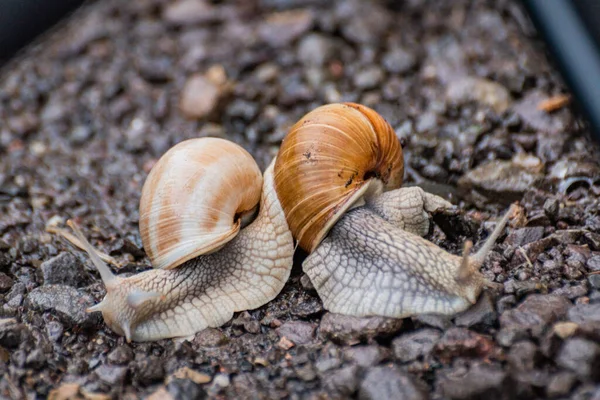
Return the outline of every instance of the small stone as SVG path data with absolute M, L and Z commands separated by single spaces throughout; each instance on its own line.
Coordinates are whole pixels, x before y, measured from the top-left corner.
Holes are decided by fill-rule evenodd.
M 306 382 L 312 381 L 316 379 L 317 375 L 313 367 L 309 364 L 305 364 L 303 365 L 295 368 L 296 375 L 302 380 Z
M 545 201 L 545 202 L 543 206 L 544 212 L 549 219 L 553 221 L 557 219 L 559 213 L 560 205 L 558 199 L 554 198 L 550 198 Z
M 281 327 L 277 328 L 277 332 L 280 337 L 284 337 L 290 340 L 294 343 L 298 345 L 302 345 L 310 343 L 314 340 L 314 334 L 316 329 L 316 325 L 307 322 L 297 321 L 289 321 L 284 323 Z
M 594 272 L 599 271 L 600 271 L 600 254 L 594 252 L 591 256 L 587 261 L 586 264 L 587 268 Z
M 369 367 L 374 366 L 378 364 L 384 359 L 384 355 L 382 352 L 380 347 L 375 345 L 368 345 L 366 346 L 356 346 L 348 348 L 344 353 L 345 358 L 358 365 L 362 367 Z
M 76 287 L 80 287 L 84 285 L 87 279 L 87 274 L 84 269 L 83 264 L 71 253 L 63 252 L 56 256 L 46 261 L 41 264 L 41 268 L 45 285 L 54 284 L 61 284 Z
M 198 119 L 207 117 L 216 112 L 221 98 L 223 94 L 221 86 L 211 81 L 203 75 L 199 74 L 195 74 L 187 80 L 183 88 L 180 101 L 180 108 L 185 117 L 189 119 Z
M 567 314 L 569 321 L 573 322 L 577 324 L 581 324 L 591 322 L 600 322 L 600 303 L 594 304 L 578 304 L 570 309 Z
M 303 288 L 307 290 L 313 290 L 315 289 L 314 286 L 310 280 L 310 279 L 307 274 L 303 274 L 301 277 L 300 282 Z
M 379 67 L 375 66 L 371 66 L 355 74 L 353 80 L 354 85 L 360 90 L 371 89 L 376 87 L 380 84 L 384 77 L 383 71 Z
M 455 322 L 457 326 L 465 327 L 486 328 L 494 326 L 498 319 L 497 314 L 491 299 L 488 293 L 486 291 L 479 299 L 476 305 L 470 308 L 456 317 Z
M 588 275 L 588 280 L 591 286 L 596 289 L 600 289 L 600 274 L 591 274 L 593 275 Z
M 46 325 L 46 332 L 47 334 L 49 339 L 54 342 L 58 342 L 62 336 L 64 332 L 64 328 L 62 324 L 60 322 L 56 321 L 49 321 Z
M 123 367 L 104 364 L 97 368 L 95 371 L 96 374 L 99 379 L 112 386 L 121 385 L 123 382 L 127 373 L 127 367 Z
M 166 397 L 157 397 L 157 400 L 168 399 L 170 398 L 175 399 L 203 399 L 208 397 L 207 394 L 200 385 L 191 380 L 187 379 L 172 379 L 167 385 L 168 393 Z
M 536 130 L 554 134 L 562 133 L 566 128 L 568 121 L 561 113 L 550 114 L 538 108 L 541 101 L 545 100 L 548 96 L 544 93 L 537 91 L 531 91 L 522 99 L 513 106 L 513 110 L 527 126 Z
M 442 372 L 438 374 L 437 385 L 444 397 L 455 399 L 490 398 L 512 398 L 509 393 L 511 392 L 511 388 L 505 384 L 507 376 L 501 367 L 495 365 L 477 364 L 472 364 L 468 371 L 461 368 Z
M 324 380 L 324 385 L 329 392 L 338 393 L 344 398 L 347 398 L 353 395 L 356 391 L 358 387 L 358 381 L 357 376 L 359 371 L 359 367 L 355 365 L 351 365 L 340 369 L 327 376 Z
M 193 25 L 205 22 L 209 22 L 215 20 L 218 16 L 213 7 L 203 0 L 179 0 L 181 1 L 170 2 L 165 8 L 163 14 L 164 21 L 174 25 Z
M 507 110 L 511 103 L 511 99 L 509 91 L 503 86 L 495 82 L 486 79 L 471 77 L 464 77 L 452 81 L 448 86 L 446 92 L 446 96 L 447 100 L 454 103 L 461 104 L 471 101 L 476 101 L 484 105 L 490 106 L 496 113 L 500 114 Z
M 551 377 L 547 387 L 546 392 L 549 397 L 557 397 L 564 396 L 568 395 L 576 381 L 576 375 L 570 372 L 561 371 L 555 374 Z
M 572 322 L 558 322 L 553 326 L 553 330 L 555 334 L 559 337 L 563 339 L 567 339 L 569 337 L 573 336 L 577 330 L 579 326 L 576 323 Z
M 227 344 L 229 340 L 227 336 L 220 330 L 215 328 L 208 328 L 201 331 L 195 335 L 193 342 L 197 345 L 201 347 L 218 347 Z
M 35 369 L 33 370 L 39 369 L 45 364 L 46 358 L 41 348 L 36 348 L 27 354 L 25 365 L 30 368 Z
M 277 344 L 278 347 L 284 350 L 288 350 L 292 348 L 295 344 L 291 341 L 285 337 L 281 337 L 278 343 Z
M 329 60 L 332 58 L 335 47 L 333 41 L 329 38 L 317 33 L 311 33 L 301 39 L 298 45 L 298 58 L 305 66 L 322 66 Z
M 441 360 L 451 360 L 457 357 L 464 357 L 485 358 L 493 354 L 496 348 L 494 342 L 488 337 L 463 328 L 450 328 L 445 332 L 436 345 L 434 355 Z
M 220 373 L 222 374 L 218 374 L 214 377 L 213 382 L 214 386 L 220 388 L 225 388 L 229 386 L 231 382 L 228 374 L 226 374 Z
M 107 357 L 108 360 L 111 364 L 124 365 L 128 363 L 133 360 L 134 356 L 132 349 L 127 345 L 121 345 L 110 352 Z
M 325 372 L 333 369 L 337 369 L 341 364 L 342 362 L 339 358 L 333 357 L 327 357 L 325 358 L 321 357 L 315 362 L 315 366 L 318 372 Z
M 563 345 L 556 358 L 556 363 L 561 366 L 575 372 L 579 378 L 583 380 L 592 379 L 598 379 L 600 374 L 600 346 L 592 341 L 577 337 L 568 339 Z
M 14 282 L 13 281 L 9 276 L 2 272 L 0 272 L 0 293 L 2 293 L 6 292 L 12 288 Z
M 323 317 L 320 324 L 320 334 L 327 338 L 347 343 L 357 343 L 363 340 L 368 340 L 377 337 L 388 337 L 392 336 L 400 330 L 402 326 L 402 320 L 398 319 L 379 317 L 356 317 L 330 313 L 326 313 Z
M 508 353 L 507 360 L 510 365 L 518 371 L 530 371 L 534 369 L 538 355 L 538 350 L 535 344 L 530 341 L 521 341 L 513 344 Z
M 258 33 L 261 39 L 271 46 L 276 48 L 285 46 L 289 44 L 294 40 L 310 29 L 313 24 L 314 17 L 312 13 L 306 10 L 301 9 L 274 13 L 269 15 L 259 26 Z
M 532 242 L 535 242 L 543 238 L 544 232 L 544 227 L 527 227 L 514 230 L 509 234 L 505 240 L 505 244 L 506 243 L 513 246 L 522 246 Z
M 420 357 L 425 357 L 429 355 L 440 338 L 442 334 L 438 330 L 426 328 L 410 333 L 399 336 L 392 341 L 392 347 L 396 358 L 402 362 L 408 362 L 416 360 Z
M 163 381 L 165 373 L 164 368 L 164 362 L 154 356 L 147 356 L 138 361 L 136 359 L 133 369 L 132 378 L 141 384 L 148 385 L 154 382 Z
M 413 321 L 416 321 L 424 325 L 440 329 L 445 330 L 453 326 L 452 322 L 449 316 L 440 315 L 436 314 L 423 314 L 412 317 Z
M 552 295 L 532 294 L 527 297 L 517 308 L 508 310 L 503 313 L 500 318 L 500 324 L 502 328 L 514 327 L 526 331 L 531 331 L 536 336 L 540 335 L 545 326 L 552 323 L 566 315 L 571 305 L 569 301 L 563 297 Z
M 17 323 L 16 319 L 10 318 L 5 319 L 0 319 L 0 346 L 8 348 L 13 348 L 17 347 L 22 342 L 30 335 L 29 329 L 26 325 Z
M 416 66 L 416 58 L 414 54 L 402 48 L 397 47 L 387 53 L 383 56 L 382 63 L 386 70 L 391 73 L 400 74 L 407 72 L 412 69 Z
M 93 327 L 98 321 L 100 317 L 96 314 L 87 313 L 85 310 L 94 304 L 94 299 L 86 293 L 70 286 L 60 285 L 46 285 L 34 289 L 28 295 L 25 303 L 30 308 L 42 312 L 50 312 L 59 318 L 63 324 L 70 326 Z
M 187 367 L 180 368 L 167 378 L 167 384 L 171 382 L 172 380 L 177 379 L 181 379 L 190 380 L 197 384 L 204 384 L 208 383 L 212 380 L 211 376 L 194 370 Z
M 360 385 L 358 398 L 362 400 L 375 400 L 386 399 L 409 400 L 423 400 L 427 398 L 422 388 L 414 382 L 410 376 L 401 372 L 395 367 L 384 366 L 369 369 Z
M 146 396 L 146 400 L 175 400 L 175 397 L 167 391 L 168 390 L 164 387 L 160 387 L 152 393 L 147 397 Z

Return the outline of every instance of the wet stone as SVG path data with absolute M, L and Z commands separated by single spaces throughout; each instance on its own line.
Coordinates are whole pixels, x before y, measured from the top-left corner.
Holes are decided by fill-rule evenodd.
M 344 355 L 346 359 L 362 367 L 369 367 L 374 366 L 378 364 L 384 359 L 384 355 L 380 347 L 375 345 L 370 345 L 366 346 L 357 346 L 351 347 L 345 350 Z
M 86 309 L 94 304 L 94 299 L 86 293 L 69 286 L 59 285 L 46 285 L 35 289 L 29 293 L 26 299 L 27 306 L 35 310 L 42 312 L 50 312 L 55 315 L 65 324 L 70 326 L 92 327 L 98 322 L 98 313 L 86 313 Z
M 486 291 L 479 299 L 476 305 L 470 308 L 456 317 L 455 324 L 462 327 L 488 328 L 494 326 L 498 318 L 494 305 L 488 293 Z
M 276 330 L 280 337 L 285 337 L 290 340 L 297 345 L 302 345 L 310 343 L 314 340 L 314 333 L 316 329 L 315 325 L 307 322 L 297 321 L 288 321 Z
M 77 287 L 83 286 L 87 280 L 87 274 L 84 270 L 82 263 L 73 254 L 66 252 L 64 252 L 42 263 L 41 268 L 45 285 L 54 284 L 59 284 Z
M 366 317 L 362 318 L 330 313 L 323 315 L 320 326 L 320 334 L 324 337 L 343 342 L 350 343 L 357 343 L 363 340 L 369 340 L 376 337 L 388 337 L 393 335 L 401 329 L 402 325 L 402 320 L 398 319 L 379 317 Z
M 409 376 L 401 372 L 396 367 L 382 366 L 369 369 L 360 385 L 358 398 L 362 400 L 396 399 L 401 400 L 423 400 L 427 398 L 422 388 Z
M 502 398 L 509 395 L 510 390 L 510 386 L 506 384 L 507 380 L 507 374 L 498 365 L 474 364 L 467 370 L 459 367 L 453 370 L 441 372 L 437 377 L 437 385 L 442 394 L 447 398 L 458 399 L 469 399 L 478 398 L 480 399 L 489 398 L 493 399 Z
M 556 358 L 557 364 L 576 373 L 579 378 L 583 380 L 592 379 L 598 379 L 600 376 L 600 346 L 592 341 L 575 337 L 567 340 L 563 345 Z
M 402 362 L 408 362 L 416 360 L 420 357 L 425 357 L 429 355 L 442 335 L 438 330 L 426 328 L 410 333 L 399 336 L 392 341 L 392 347 L 396 358 Z
M 471 77 L 464 77 L 453 81 L 447 86 L 446 95 L 447 100 L 453 103 L 462 104 L 471 101 L 475 101 L 483 105 L 491 107 L 496 113 L 500 114 L 507 110 L 511 103 L 511 99 L 509 91 L 503 86 L 495 82 L 486 79 Z
M 175 399 L 203 399 L 207 397 L 207 393 L 203 390 L 202 386 L 196 383 L 189 379 L 172 379 L 167 386 L 167 390 L 170 395 Z

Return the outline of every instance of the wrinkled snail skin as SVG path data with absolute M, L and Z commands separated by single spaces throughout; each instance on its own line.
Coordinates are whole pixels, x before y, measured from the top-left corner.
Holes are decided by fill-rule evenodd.
M 126 336 L 128 341 L 147 341 L 177 337 L 187 337 L 208 327 L 217 327 L 231 319 L 234 312 L 256 308 L 272 300 L 282 289 L 290 274 L 294 249 L 292 237 L 273 186 L 272 165 L 265 172 L 259 210 L 256 219 L 240 231 L 238 235 L 225 244 L 217 251 L 191 259 L 174 268 L 152 269 L 127 278 L 116 277 L 98 257 L 76 226 L 72 226 L 99 271 L 106 288 L 106 295 L 102 302 L 88 309 L 89 312 L 101 311 L 107 325 L 118 334 Z
M 502 232 L 511 211 L 499 222 L 483 247 L 471 257 L 466 254 L 462 257 L 452 255 L 416 234 L 402 229 L 388 221 L 368 207 L 359 207 L 348 212 L 340 219 L 316 250 L 307 257 L 303 264 L 303 268 L 318 292 L 327 310 L 338 313 L 356 316 L 370 316 L 375 315 L 399 318 L 428 313 L 451 315 L 465 310 L 474 303 L 484 287 L 489 285 L 479 270 L 487 253 Z
M 502 232 L 511 211 L 507 213 L 482 248 L 474 255 L 469 256 L 470 244 L 466 246 L 462 257 L 452 255 L 422 238 L 429 230 L 429 213 L 452 208 L 451 203 L 417 188 L 398 189 L 402 181 L 403 159 L 401 146 L 393 130 L 381 116 L 367 107 L 351 103 L 321 106 L 305 115 L 293 126 L 282 144 L 275 167 L 275 185 L 293 236 L 309 254 L 302 266 L 329 311 L 356 316 L 376 315 L 400 318 L 425 313 L 454 314 L 472 305 L 484 287 L 491 286 L 479 271 L 486 255 Z

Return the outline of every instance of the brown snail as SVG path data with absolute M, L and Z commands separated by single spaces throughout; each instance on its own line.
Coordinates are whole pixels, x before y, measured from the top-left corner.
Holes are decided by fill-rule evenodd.
M 293 241 L 273 186 L 271 165 L 266 171 L 263 178 L 254 159 L 241 147 L 226 140 L 214 138 L 203 138 L 184 141 L 170 149 L 155 165 L 145 182 L 140 203 L 140 229 L 143 243 L 155 268 L 126 278 L 113 275 L 75 225 L 70 224 L 99 271 L 106 288 L 106 296 L 100 303 L 88 309 L 89 312 L 100 311 L 109 327 L 117 333 L 126 336 L 127 340 L 143 341 L 189 336 L 205 328 L 220 326 L 231 318 L 235 311 L 257 308 L 271 300 L 281 291 L 291 271 L 293 250 Z M 257 208 L 257 218 L 241 229 Z
M 463 257 L 452 255 L 422 238 L 429 226 L 428 213 L 453 207 L 447 201 L 416 188 L 398 188 L 402 182 L 403 168 L 402 148 L 393 130 L 385 120 L 372 109 L 353 103 L 323 105 L 305 115 L 290 130 L 282 144 L 274 168 L 275 187 L 293 235 L 301 247 L 310 253 L 302 266 L 314 285 L 326 308 L 333 312 L 358 316 L 376 315 L 401 318 L 420 313 L 453 314 L 464 310 L 474 303 L 484 287 L 490 285 L 479 271 L 485 257 L 503 230 L 511 211 L 500 221 L 482 248 L 473 255 L 469 255 L 470 241 L 466 245 Z

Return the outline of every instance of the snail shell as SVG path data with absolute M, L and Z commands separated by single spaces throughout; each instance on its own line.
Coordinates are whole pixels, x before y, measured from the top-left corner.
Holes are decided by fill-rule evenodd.
M 184 141 L 171 148 L 153 167 L 143 187 L 140 203 L 140 231 L 144 247 L 154 267 L 161 269 L 172 269 L 191 259 L 217 250 L 236 236 L 244 219 L 252 215 L 256 209 L 260 200 L 262 184 L 262 174 L 252 157 L 246 150 L 231 142 L 217 138 L 199 138 Z
M 312 252 L 344 212 L 356 204 L 369 192 L 376 193 L 397 188 L 401 185 L 404 171 L 402 147 L 391 126 L 375 111 L 365 106 L 353 103 L 323 105 L 308 113 L 292 127 L 282 144 L 276 161 L 274 183 L 291 230 L 301 247 L 307 251 Z

